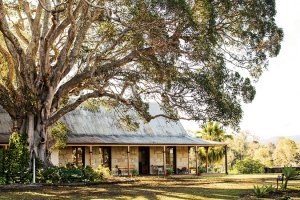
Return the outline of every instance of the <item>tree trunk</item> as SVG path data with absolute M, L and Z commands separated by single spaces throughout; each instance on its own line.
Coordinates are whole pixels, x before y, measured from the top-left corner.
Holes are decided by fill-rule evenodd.
M 32 113 L 28 113 L 26 117 L 25 121 L 22 125 L 26 127 L 21 128 L 21 131 L 24 130 L 28 137 L 28 147 L 30 154 L 30 166 L 32 166 L 31 163 L 32 165 L 33 155 L 41 161 L 42 161 L 44 168 L 49 167 L 47 166 L 51 165 L 50 158 L 50 151 L 49 153 L 47 142 L 48 144 L 47 135 L 47 129 L 43 123 L 41 119 L 41 115 L 34 114 Z

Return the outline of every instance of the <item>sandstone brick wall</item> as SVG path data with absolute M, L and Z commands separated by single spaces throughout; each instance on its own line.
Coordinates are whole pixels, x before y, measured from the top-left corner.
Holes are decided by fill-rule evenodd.
M 59 164 L 59 150 L 57 149 L 53 149 L 55 150 L 52 150 L 50 159 L 53 165 L 58 166 Z
M 154 174 L 158 172 L 155 172 L 153 166 L 163 166 L 163 147 L 150 147 L 150 174 Z
M 68 163 L 72 163 L 73 162 L 72 153 L 72 147 L 65 147 L 64 149 L 60 149 L 59 152 L 59 166 L 64 166 Z
M 111 147 L 111 166 L 113 171 L 117 164 L 119 168 L 127 168 L 127 147 Z M 153 166 L 163 166 L 163 147 L 150 147 L 150 174 L 155 174 L 154 169 L 153 171 Z M 188 168 L 188 147 L 180 147 L 176 146 L 176 158 L 177 168 L 181 169 L 184 167 Z M 54 161 L 60 166 L 64 166 L 68 163 L 73 163 L 72 152 L 72 147 L 67 147 L 54 154 L 58 154 L 58 161 Z M 139 157 L 138 147 L 130 147 L 130 168 L 138 170 L 139 166 L 139 160 L 138 155 Z M 99 147 L 93 147 L 92 150 L 93 153 L 92 158 L 92 168 L 96 168 L 100 165 L 101 161 L 99 151 Z M 90 164 L 89 147 L 85 147 L 85 164 L 88 165 Z M 194 153 L 191 149 L 190 156 L 190 167 L 194 167 L 195 163 Z
M 112 169 L 116 167 L 116 165 L 120 168 L 127 168 L 127 147 L 112 147 L 111 150 L 111 155 L 112 159 L 111 161 Z M 130 167 L 138 170 L 138 147 L 130 147 Z
M 178 147 L 177 145 L 176 150 L 176 162 L 177 168 L 182 169 L 183 167 L 188 168 L 188 147 Z

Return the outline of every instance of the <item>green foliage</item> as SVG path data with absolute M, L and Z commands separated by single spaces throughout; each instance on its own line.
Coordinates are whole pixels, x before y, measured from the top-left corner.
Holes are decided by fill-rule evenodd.
M 111 177 L 111 173 L 108 167 L 105 167 L 101 165 L 99 165 L 96 169 L 95 171 L 97 174 L 99 180 L 103 180 L 108 178 Z
M 222 142 L 225 142 L 226 139 L 230 139 L 233 137 L 230 135 L 226 134 L 224 129 L 221 124 L 217 122 L 213 123 L 214 122 L 208 122 L 207 124 L 202 126 L 202 130 L 196 132 L 196 137 L 206 140 L 210 140 Z M 221 160 L 224 156 L 224 147 L 210 147 L 208 150 L 208 159 L 209 163 L 213 163 Z M 199 148 L 198 154 L 202 162 L 206 162 L 206 152 L 205 148 Z
M 168 168 L 166 171 L 167 174 L 170 175 L 174 174 L 174 172 L 173 168 Z
M 5 160 L 5 150 L 4 149 L 0 149 L 0 177 L 4 177 L 5 168 L 4 164 Z
M 67 127 L 63 122 L 59 121 L 49 128 L 49 130 L 50 136 L 54 138 L 55 142 L 55 144 L 51 147 L 53 148 L 58 148 L 56 149 L 63 148 L 66 146 L 67 136 L 67 132 L 69 131 Z
M 132 172 L 132 176 L 138 176 L 139 175 L 139 171 L 137 169 L 133 169 Z
M 90 182 L 101 181 L 111 176 L 108 168 L 100 166 L 95 170 L 90 167 L 91 166 L 86 166 L 82 168 L 78 168 L 72 164 L 68 164 L 64 167 L 58 167 L 56 166 L 50 167 L 46 169 L 39 169 L 37 173 L 37 178 L 38 182 L 43 183 L 65 183 L 86 182 Z
M 290 166 L 285 166 L 282 170 L 283 175 L 284 173 L 284 180 L 283 189 L 287 189 L 289 179 L 290 179 L 297 176 L 298 174 L 298 173 L 295 168 L 294 168 Z
M 292 198 L 290 196 L 286 195 L 283 196 L 278 199 L 281 200 L 292 200 Z
M 264 185 L 260 186 L 258 185 L 254 185 L 254 192 L 255 196 L 259 197 L 263 197 L 269 195 L 270 193 L 274 193 L 276 191 L 275 187 L 274 187 L 271 185 Z
M 294 141 L 287 138 L 280 138 L 277 143 L 273 154 L 274 164 L 277 166 L 294 165 L 295 167 L 297 160 L 297 146 L 295 142 Z
M 203 166 L 198 166 L 198 173 L 205 173 L 206 172 L 206 168 L 202 167 Z
M 41 113 L 51 116 L 44 124 L 49 125 L 57 121 L 63 115 L 71 111 L 89 99 L 98 97 L 107 102 L 113 101 L 136 110 L 148 122 L 151 118 L 146 105 L 150 99 L 160 101 L 167 116 L 175 120 L 179 118 L 178 114 L 192 119 L 204 121 L 218 121 L 225 125 L 238 126 L 242 116 L 241 102 L 251 103 L 255 95 L 253 83 L 267 66 L 269 57 L 278 55 L 284 32 L 275 24 L 275 0 L 235 1 L 213 0 L 201 0 L 123 1 L 100 0 L 91 2 L 99 5 L 103 9 L 96 9 L 88 3 L 80 1 L 67 1 L 57 7 L 55 1 L 46 1 L 44 5 L 50 9 L 59 9 L 59 17 L 48 20 L 50 14 L 58 10 L 43 11 L 42 2 L 32 1 L 28 9 L 14 9 L 24 7 L 24 1 L 1 1 L 0 12 L 5 14 L 0 20 L 1 44 L 9 56 L 2 54 L 0 58 L 0 105 L 12 115 L 24 121 L 28 113 L 32 113 L 37 120 L 45 117 L 37 116 Z M 39 13 L 33 31 L 31 17 L 23 17 L 29 13 Z M 75 95 L 79 97 L 74 101 L 66 105 L 66 100 Z M 56 146 L 63 146 L 64 135 L 57 135 L 60 144 Z M 93 103 L 87 106 L 89 110 L 97 110 L 97 106 Z M 21 66 L 11 66 L 8 58 L 17 64 Z M 74 17 L 69 21 L 69 13 L 74 13 Z M 13 73 L 13 79 L 8 78 L 9 71 Z M 59 31 L 53 31 L 57 24 Z M 61 5 L 70 9 L 60 9 Z M 27 71 L 16 70 L 18 67 Z M 23 30 L 14 29 L 21 26 Z
M 1 177 L 0 175 L 0 185 L 6 184 L 6 180 L 5 177 Z
M 27 143 L 25 134 L 18 133 L 14 132 L 15 133 L 12 133 L 10 137 L 9 146 L 5 154 L 4 164 L 6 183 L 29 183 L 31 180 L 32 174 L 29 170 L 29 153 L 27 147 Z
M 254 192 L 255 196 L 260 197 L 266 196 L 268 194 L 267 189 L 265 186 L 254 185 Z
M 248 174 L 259 173 L 263 173 L 264 171 L 264 165 L 259 162 L 260 161 L 249 159 L 244 159 L 246 160 L 241 160 L 237 161 L 234 167 L 234 170 L 241 174 Z
M 42 168 L 37 170 L 37 181 L 41 183 L 59 183 L 61 180 L 60 174 L 59 173 L 61 168 L 56 166 L 52 166 L 45 169 Z
M 132 116 L 128 115 L 125 115 L 121 117 L 118 122 L 119 122 L 119 126 L 124 129 L 130 131 L 135 131 L 139 128 L 139 124 Z

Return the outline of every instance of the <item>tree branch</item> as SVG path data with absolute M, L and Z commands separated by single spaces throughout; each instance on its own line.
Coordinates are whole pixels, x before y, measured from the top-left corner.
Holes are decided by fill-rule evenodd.
M 87 100 L 91 98 L 101 97 L 102 95 L 102 93 L 98 91 L 94 91 L 94 92 L 86 94 L 81 96 L 72 103 L 69 104 L 65 106 L 59 110 L 54 113 L 47 121 L 46 126 L 50 126 L 54 123 L 64 115 L 69 112 L 75 109 L 82 103 Z

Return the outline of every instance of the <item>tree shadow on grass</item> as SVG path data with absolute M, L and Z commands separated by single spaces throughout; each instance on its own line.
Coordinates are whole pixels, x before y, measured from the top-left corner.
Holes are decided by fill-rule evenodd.
M 97 187 L 90 188 L 84 187 L 77 188 L 71 187 L 51 188 L 43 189 L 39 191 L 24 191 L 15 193 L 11 192 L 7 194 L 8 196 L 0 194 L 0 199 L 4 199 L 9 196 L 9 199 L 76 199 L 142 199 L 184 199 L 188 200 L 201 199 L 240 199 L 241 194 L 249 193 L 249 190 L 231 189 L 230 190 L 224 189 L 209 189 L 199 188 L 177 187 L 172 188 L 168 187 L 127 186 L 120 186 L 114 185 L 109 188 L 105 188 L 105 189 Z

